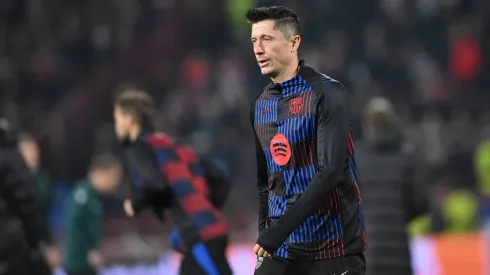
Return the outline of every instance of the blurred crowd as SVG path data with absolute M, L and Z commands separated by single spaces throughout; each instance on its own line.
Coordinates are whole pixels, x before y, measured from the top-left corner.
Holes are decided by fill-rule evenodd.
M 467 231 L 478 228 L 490 215 L 490 110 L 487 106 L 490 101 L 488 73 L 490 66 L 490 2 L 479 0 L 305 0 L 301 1 L 251 0 L 165 0 L 113 1 L 5 0 L 0 2 L 0 74 L 1 110 L 18 126 L 32 133 L 41 146 L 43 168 L 54 181 L 69 184 L 85 175 L 90 155 L 103 151 L 118 152 L 112 128 L 112 99 L 115 91 L 124 87 L 139 87 L 151 93 L 159 102 L 157 129 L 165 131 L 192 145 L 204 156 L 222 165 L 235 180 L 235 186 L 228 204 L 229 222 L 236 240 L 255 238 L 256 205 L 254 143 L 249 119 L 251 100 L 269 80 L 261 76 L 254 58 L 249 37 L 249 28 L 242 15 L 247 9 L 256 5 L 285 5 L 298 12 L 302 25 L 301 57 L 313 67 L 345 83 L 353 98 L 355 140 L 363 140 L 363 113 L 369 98 L 380 96 L 390 99 L 395 109 L 396 118 L 406 137 L 405 149 L 414 153 L 424 174 L 424 182 L 430 190 L 433 211 L 414 226 L 414 232 Z M 457 209 L 465 209 L 462 216 Z

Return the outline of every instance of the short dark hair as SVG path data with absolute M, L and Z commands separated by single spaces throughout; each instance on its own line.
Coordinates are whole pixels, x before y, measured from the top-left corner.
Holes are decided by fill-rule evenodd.
M 95 155 L 91 160 L 89 169 L 90 173 L 96 170 L 108 170 L 116 166 L 121 166 L 121 163 L 118 158 L 113 155 L 114 154 L 106 153 L 102 153 Z
M 250 24 L 254 24 L 266 20 L 273 20 L 275 23 L 275 28 L 280 30 L 284 34 L 288 36 L 293 35 L 300 35 L 300 23 L 299 18 L 295 12 L 288 8 L 283 6 L 272 6 L 270 7 L 260 7 L 249 9 L 245 15 L 246 19 Z
M 145 92 L 140 90 L 130 89 L 132 90 L 126 90 L 121 93 L 116 97 L 115 104 L 118 107 L 124 112 L 130 113 L 134 118 L 139 125 L 144 128 L 151 127 L 153 123 L 153 119 L 155 111 L 154 102 L 151 96 Z

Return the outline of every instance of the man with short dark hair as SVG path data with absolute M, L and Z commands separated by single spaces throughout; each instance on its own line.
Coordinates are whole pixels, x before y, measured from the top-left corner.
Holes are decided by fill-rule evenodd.
M 164 133 L 153 133 L 152 123 L 154 111 L 153 102 L 150 96 L 143 91 L 125 91 L 116 98 L 114 110 L 115 128 L 117 136 L 124 145 L 132 178 L 133 189 L 132 198 L 125 201 L 124 207 L 128 216 L 133 217 L 146 208 L 150 208 L 163 221 L 162 211 L 169 209 L 171 219 L 178 229 L 174 244 L 176 249 L 184 253 L 179 273 L 183 275 L 222 275 L 233 274 L 226 258 L 227 236 L 226 224 L 220 211 L 228 194 L 229 184 L 214 166 L 202 160 L 193 149 L 179 144 Z
M 259 235 L 254 250 L 258 257 L 255 275 L 312 274 L 364 275 L 366 266 L 363 251 L 368 247 L 362 212 L 362 202 L 357 182 L 348 95 L 341 83 L 313 69 L 298 59 L 298 49 L 301 42 L 299 17 L 288 8 L 275 6 L 255 8 L 248 11 L 246 17 L 252 26 L 251 39 L 255 56 L 262 73 L 273 81 L 254 100 L 251 111 L 251 120 L 256 136 L 259 207 Z
M 102 154 L 94 157 L 91 162 L 87 178 L 77 183 L 69 197 L 66 214 L 66 223 L 64 235 L 64 252 L 63 267 L 68 275 L 92 275 L 97 274 L 97 270 L 104 262 L 104 257 L 100 250 L 102 230 L 102 204 L 100 200 L 100 194 L 110 193 L 116 190 L 122 175 L 122 167 L 119 161 L 113 156 L 109 154 Z

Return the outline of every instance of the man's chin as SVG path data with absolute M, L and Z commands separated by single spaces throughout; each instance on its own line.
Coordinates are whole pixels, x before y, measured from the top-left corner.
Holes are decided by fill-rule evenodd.
M 261 71 L 262 75 L 266 76 L 270 76 L 269 77 L 274 74 L 273 70 L 269 68 L 265 67 L 267 68 L 261 68 Z
M 277 72 L 274 71 L 274 70 L 267 68 L 265 68 L 261 70 L 261 74 L 264 76 L 266 76 L 270 78 L 273 78 L 277 76 Z
M 131 143 L 130 142 L 129 136 L 117 136 L 118 139 L 120 143 L 125 144 Z

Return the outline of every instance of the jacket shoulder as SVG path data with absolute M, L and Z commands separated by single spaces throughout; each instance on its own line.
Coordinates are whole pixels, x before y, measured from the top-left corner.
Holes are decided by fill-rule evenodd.
M 175 142 L 172 137 L 163 132 L 155 132 L 157 133 L 152 133 L 144 136 L 143 139 L 144 141 L 153 147 L 157 149 L 167 148 L 171 147 L 175 145 Z
M 308 82 L 311 86 L 314 94 L 318 97 L 329 93 L 333 90 L 339 90 L 346 91 L 345 86 L 339 81 L 331 77 L 326 74 L 320 72 L 305 64 L 301 69 L 300 76 Z

